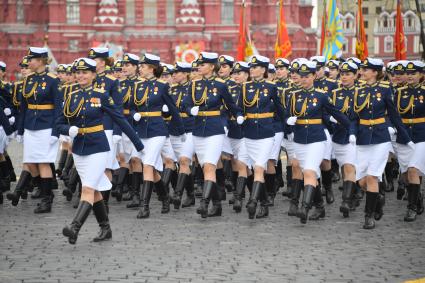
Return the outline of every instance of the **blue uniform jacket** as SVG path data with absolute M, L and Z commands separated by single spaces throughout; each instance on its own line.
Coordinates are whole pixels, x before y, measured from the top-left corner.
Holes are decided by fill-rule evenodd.
M 324 91 L 330 98 L 332 95 L 333 90 L 334 90 L 338 88 L 338 82 L 334 80 L 329 78 L 323 77 L 323 78 L 315 80 L 314 83 L 314 88 Z M 330 120 L 331 115 L 325 111 L 323 114 L 323 121 L 330 134 L 334 134 L 334 125 Z
M 234 117 L 241 116 L 243 111 L 234 103 L 224 80 L 214 77 L 210 77 L 212 78 L 196 80 L 191 83 L 188 88 L 188 94 L 183 101 L 182 108 L 186 113 L 190 115 L 190 109 L 194 106 L 199 106 L 199 111 L 219 111 L 224 104 Z M 220 115 L 214 116 L 201 116 L 199 115 L 195 117 L 195 123 L 193 131 L 193 136 L 207 137 L 215 135 L 225 134 L 224 127 L 221 116 Z
M 283 89 L 281 95 L 280 93 L 280 98 L 283 106 L 284 108 L 285 113 L 289 113 L 288 110 L 293 92 L 300 89 L 298 87 L 292 84 L 291 86 L 285 89 Z M 285 124 L 284 125 L 284 137 L 286 138 L 292 133 L 293 133 L 292 126 Z M 278 88 L 278 92 L 279 94 L 279 90 Z
M 229 138 L 236 139 L 242 139 L 244 135 L 243 134 L 243 130 L 241 125 L 238 125 L 234 117 L 233 118 L 232 116 L 228 122 L 228 131 L 227 135 Z M 231 93 L 232 98 L 236 105 L 240 105 L 240 103 L 239 103 L 242 98 L 242 86 L 237 84 L 236 85 L 229 87 L 230 95 Z
M 104 89 L 106 94 L 114 100 L 119 111 L 122 111 L 122 96 L 118 80 L 112 76 L 103 72 L 98 74 L 97 74 L 96 78 L 94 82 L 94 88 Z M 118 125 L 114 125 L 111 117 L 107 115 L 104 115 L 104 123 L 105 130 L 113 130 L 113 135 L 121 135 L 121 130 Z
M 403 124 L 410 138 L 414 143 L 425 142 L 425 86 L 418 85 L 416 86 L 408 86 L 399 88 L 395 96 L 395 102 L 397 109 L 401 116 Z M 406 141 L 402 139 L 402 136 L 397 134 L 396 142 L 401 143 L 406 143 Z
M 175 84 L 171 86 L 169 93 L 174 103 L 181 113 L 180 114 L 182 118 L 184 126 L 185 133 L 191 133 L 193 130 L 195 119 L 191 116 L 181 110 L 181 106 L 184 99 L 188 94 L 188 88 L 190 83 L 188 82 L 182 84 Z M 169 131 L 170 135 L 177 136 L 179 132 L 178 128 L 175 124 L 175 120 L 171 120 L 169 124 Z
M 297 116 L 297 123 L 292 127 L 294 134 L 294 142 L 302 144 L 307 144 L 324 141 L 326 140 L 325 127 L 323 121 L 323 115 L 325 112 L 330 114 L 347 129 L 350 129 L 350 134 L 353 134 L 355 129 L 352 126 L 350 120 L 333 105 L 330 97 L 322 90 L 313 88 L 309 90 L 301 89 L 294 91 L 287 109 L 288 116 Z M 314 124 L 301 124 L 302 121 L 310 120 L 313 119 L 322 120 L 320 123 Z
M 44 72 L 40 73 L 33 73 L 24 79 L 22 91 L 22 99 L 20 107 L 20 113 L 18 123 L 18 135 L 23 135 L 24 129 L 33 130 L 42 130 L 52 128 L 52 136 L 58 137 L 59 135 L 55 126 L 54 127 L 56 119 L 61 115 L 62 109 L 62 99 L 58 87 L 59 81 L 55 75 Z M 38 109 L 41 107 L 50 107 L 53 109 Z
M 354 96 L 355 86 L 348 88 L 344 87 L 338 88 L 333 91 L 332 101 L 334 106 L 342 113 L 346 115 L 350 120 L 352 124 L 357 122 L 354 116 L 353 104 L 353 100 Z M 350 134 L 348 129 L 339 123 L 334 126 L 334 132 L 332 137 L 332 141 L 338 144 L 344 145 L 349 143 L 349 134 Z
M 275 83 L 264 79 L 257 81 L 250 81 L 243 84 L 242 89 L 242 99 L 240 99 L 240 104 L 243 108 L 244 114 L 247 118 L 243 124 L 244 137 L 251 139 L 261 139 L 274 137 L 275 133 L 274 122 L 274 117 L 278 118 L 283 125 L 284 117 L 284 110 L 280 100 L 277 95 L 277 88 Z M 253 114 L 263 114 L 265 113 L 274 113 L 273 117 L 265 118 L 249 118 L 248 115 Z
M 13 133 L 15 129 L 10 125 L 9 120 L 5 114 L 4 113 L 4 109 L 0 102 L 0 126 L 2 126 L 7 136 Z M 1 97 L 0 99 L 1 101 Z
M 280 100 L 282 105 L 285 107 L 285 90 L 289 88 L 291 85 L 290 81 L 287 79 L 284 80 L 283 79 L 275 81 L 277 88 L 277 93 L 278 97 Z M 276 133 L 280 132 L 284 132 L 284 124 L 280 118 L 276 115 L 274 118 L 273 125 Z M 271 107 L 274 108 L 274 106 Z
M 124 80 L 119 82 L 119 86 L 120 84 L 122 99 L 121 97 L 123 111 L 124 115 L 131 126 L 132 125 L 134 128 L 134 120 L 131 114 L 131 107 L 133 98 L 135 81 L 136 82 L 142 81 L 136 76 L 132 77 L 129 77 Z
M 71 126 L 75 126 L 79 128 L 85 128 L 103 125 L 105 113 L 120 127 L 133 143 L 138 151 L 143 150 L 143 145 L 135 132 L 126 120 L 119 108 L 105 90 L 101 89 L 94 89 L 92 86 L 85 89 L 79 89 L 69 94 L 64 103 L 64 107 L 62 115 L 57 119 L 56 124 L 60 134 L 67 135 Z M 109 144 L 104 130 L 91 133 L 80 133 L 73 139 L 72 152 L 82 156 L 102 152 L 106 152 L 110 150 Z
M 169 85 L 164 81 L 155 78 L 147 80 L 135 82 L 134 89 L 133 98 L 131 101 L 131 113 L 132 117 L 136 112 L 152 112 L 161 113 L 163 105 L 166 104 L 172 117 L 172 120 L 176 128 L 176 136 L 184 134 L 184 127 L 178 110 L 169 94 Z M 169 134 L 167 125 L 162 115 L 156 116 L 145 116 L 141 113 L 142 117 L 139 122 L 134 121 L 135 128 L 140 138 L 150 138 L 158 136 L 168 136 Z
M 406 131 L 402 123 L 400 116 L 395 107 L 392 97 L 392 91 L 389 85 L 383 83 L 377 82 L 371 85 L 366 84 L 356 88 L 354 96 L 354 109 L 356 113 L 356 118 L 360 120 L 357 124 L 357 145 L 365 145 L 385 143 L 391 141 L 388 127 L 394 125 L 397 130 L 397 135 L 401 143 L 407 143 L 411 140 Z M 368 120 L 385 119 L 385 123 L 370 125 L 362 125 L 360 119 Z M 388 123 L 388 117 L 392 124 Z

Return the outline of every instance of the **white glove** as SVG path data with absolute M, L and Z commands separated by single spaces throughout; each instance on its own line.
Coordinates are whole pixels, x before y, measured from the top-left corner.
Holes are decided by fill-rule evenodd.
M 410 143 L 409 141 L 407 145 L 413 150 L 415 149 L 415 142 L 414 144 L 411 140 Z
M 195 106 L 191 108 L 190 112 L 192 116 L 197 116 L 199 112 L 199 106 Z
M 15 123 L 15 117 L 11 116 L 13 117 L 9 118 L 9 124 L 12 125 Z
M 118 135 L 113 135 L 112 139 L 114 144 L 117 144 L 121 142 L 122 138 L 122 136 Z
M 51 145 L 55 144 L 58 140 L 58 137 L 54 136 L 50 136 L 50 142 L 49 140 L 50 145 Z
M 140 122 L 141 117 L 142 116 L 138 113 L 136 113 L 133 115 L 133 119 L 138 122 L 139 120 Z
M 236 120 L 238 125 L 242 125 L 243 124 L 245 119 L 244 118 L 243 116 L 238 116 Z
M 291 142 L 293 142 L 294 137 L 294 133 L 291 133 L 287 135 L 287 140 Z
M 180 134 L 180 139 L 183 144 L 186 140 L 186 134 L 182 134 L 181 136 Z
M 17 135 L 16 137 L 16 141 L 19 143 L 23 143 L 23 136 L 21 135 Z
M 78 132 L 79 128 L 75 126 L 71 126 L 69 129 L 69 137 L 74 138 L 78 135 Z
M 354 135 L 350 135 L 349 138 L 349 143 L 353 145 L 357 144 L 356 143 L 356 136 Z
M 391 137 L 392 136 L 396 134 L 396 133 L 395 129 L 392 127 L 388 127 L 388 131 Z
M 297 120 L 297 117 L 295 116 L 290 117 L 288 118 L 286 123 L 291 126 L 295 125 Z
M 162 108 L 162 112 L 169 112 L 169 110 L 168 106 L 164 104 Z
M 334 123 L 338 123 L 336 119 L 332 116 L 330 116 L 330 122 Z
M 4 114 L 7 116 L 11 115 L 11 111 L 10 108 L 4 108 Z
M 61 135 L 59 137 L 59 141 L 62 142 L 67 142 L 67 136 Z

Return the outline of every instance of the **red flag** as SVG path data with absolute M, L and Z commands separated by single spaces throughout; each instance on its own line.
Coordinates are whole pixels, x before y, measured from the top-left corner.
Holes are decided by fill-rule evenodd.
M 401 10 L 401 0 L 398 0 L 397 3 L 396 25 L 395 38 L 395 59 L 398 60 L 406 60 L 406 54 L 405 37 L 403 27 L 403 20 Z
M 277 37 L 275 47 L 275 58 L 286 58 L 290 56 L 292 52 L 292 48 L 290 40 L 288 34 L 286 26 L 286 21 L 285 21 L 283 5 L 283 0 L 279 0 L 279 17 L 277 25 Z
M 368 56 L 368 49 L 366 35 L 364 25 L 364 21 L 362 11 L 362 0 L 358 0 L 358 11 L 356 19 L 356 56 L 361 60 L 365 60 Z
M 239 36 L 237 52 L 237 56 L 236 56 L 238 61 L 244 61 L 246 56 L 245 57 L 245 52 L 247 40 L 246 35 L 246 30 L 245 11 L 245 1 L 243 1 L 242 4 L 240 11 L 240 15 L 239 32 Z
M 327 10 L 326 0 L 323 0 L 323 11 L 321 29 L 321 37 L 320 50 L 320 54 L 323 55 L 323 51 L 325 43 L 326 35 L 325 35 L 327 18 L 327 13 L 326 8 Z

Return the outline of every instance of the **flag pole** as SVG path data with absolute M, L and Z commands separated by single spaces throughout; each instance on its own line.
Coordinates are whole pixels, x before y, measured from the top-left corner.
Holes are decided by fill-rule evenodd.
M 425 60 L 425 40 L 424 27 L 425 29 L 423 22 L 420 10 L 419 0 L 415 0 L 416 6 L 417 11 L 416 12 L 417 16 L 419 17 L 421 30 L 420 34 L 422 46 L 423 48 L 422 55 L 422 59 Z

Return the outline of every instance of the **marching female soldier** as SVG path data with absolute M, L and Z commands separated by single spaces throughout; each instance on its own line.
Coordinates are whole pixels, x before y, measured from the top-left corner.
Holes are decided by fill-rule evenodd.
M 332 139 L 336 160 L 341 167 L 343 172 L 343 180 L 342 203 L 340 207 L 340 211 L 344 217 L 348 217 L 352 204 L 352 198 L 355 188 L 355 180 L 356 148 L 354 142 L 349 140 L 349 134 L 346 128 L 340 124 L 336 124 L 334 133 Z M 357 75 L 358 68 L 356 64 L 347 62 L 344 62 L 340 67 L 340 77 L 341 87 L 335 90 L 333 90 L 332 99 L 333 104 L 338 108 L 341 113 L 345 114 L 348 118 L 353 119 L 353 102 L 355 87 L 355 82 Z
M 127 135 L 139 151 L 143 150 L 143 145 L 132 128 L 125 119 L 119 108 L 108 94 L 105 89 L 93 87 L 93 83 L 96 78 L 96 62 L 88 58 L 82 58 L 77 61 L 76 68 L 76 78 L 80 88 L 69 94 L 64 103 L 63 115 L 58 119 L 57 127 L 61 134 L 68 135 L 73 139 L 72 151 L 75 165 L 81 178 L 82 188 L 81 199 L 75 216 L 71 224 L 63 228 L 63 235 L 68 238 L 69 244 L 75 244 L 80 230 L 92 208 L 100 228 L 99 235 L 93 240 L 96 242 L 111 239 L 112 235 L 105 203 L 100 192 L 111 188 L 111 184 L 104 172 L 108 163 L 110 147 L 104 130 L 105 112 Z
M 266 188 L 263 188 L 265 181 L 264 172 L 267 168 L 267 163 L 270 157 L 274 141 L 275 132 L 273 124 L 273 118 L 276 113 L 279 117 L 283 117 L 284 113 L 283 107 L 278 98 L 276 85 L 272 82 L 266 80 L 269 63 L 269 59 L 263 56 L 257 55 L 250 60 L 250 71 L 251 81 L 245 83 L 242 87 L 242 100 L 240 103 L 243 107 L 243 111 L 246 117 L 246 121 L 243 125 L 244 137 L 248 155 L 252 162 L 254 169 L 254 181 L 251 195 L 247 207 L 249 218 L 253 219 L 256 213 L 257 201 L 261 200 L 261 207 L 259 212 L 256 217 L 261 218 L 268 216 L 268 208 Z M 274 181 L 274 174 L 271 181 Z
M 195 205 L 194 186 L 190 167 L 194 153 L 194 147 L 193 143 L 192 132 L 194 125 L 194 118 L 186 113 L 180 113 L 184 124 L 185 134 L 186 137 L 184 143 L 178 135 L 178 127 L 177 129 L 172 121 L 169 125 L 170 140 L 174 151 L 179 163 L 179 169 L 173 202 L 175 209 L 179 209 L 181 204 L 183 208 Z M 170 91 L 170 95 L 178 109 L 180 109 L 183 100 L 189 93 L 188 89 L 189 83 L 189 75 L 191 71 L 191 64 L 179 62 L 176 62 L 173 74 L 173 79 L 174 83 L 171 87 Z M 186 191 L 186 199 L 181 203 L 182 196 L 184 188 Z
M 390 134 L 388 128 L 389 125 L 386 120 L 387 115 L 391 122 L 396 127 L 398 137 L 403 144 L 408 144 L 413 147 L 414 145 L 403 126 L 399 115 L 392 100 L 392 91 L 388 84 L 379 81 L 383 76 L 382 72 L 383 64 L 381 59 L 368 58 L 361 63 L 362 73 L 362 78 L 366 83 L 356 89 L 354 97 L 354 110 L 358 116 L 357 143 L 357 158 L 356 177 L 361 187 L 366 189 L 365 222 L 363 226 L 364 229 L 371 229 L 375 228 L 375 220 L 379 220 L 382 216 L 382 207 L 376 212 L 378 194 L 379 190 L 378 183 L 382 176 L 389 154 L 392 149 Z M 350 136 L 351 141 L 355 136 Z
M 169 86 L 166 82 L 156 79 L 161 76 L 162 69 L 160 62 L 160 57 L 147 53 L 141 58 L 139 70 L 141 76 L 146 80 L 137 82 L 134 85 L 133 99 L 131 102 L 133 116 L 137 133 L 148 150 L 144 151 L 141 155 L 141 159 L 143 164 L 143 175 L 144 179 L 141 192 L 141 197 L 142 205 L 136 218 L 148 218 L 150 214 L 149 205 L 154 183 L 162 202 L 161 213 L 168 213 L 170 202 L 168 192 L 163 183 L 158 172 L 163 170 L 163 162 L 161 156 L 161 151 L 168 136 L 168 128 L 162 116 L 163 105 L 166 105 L 176 125 L 179 134 L 184 140 L 184 129 L 179 112 L 173 102 L 169 95 Z
M 107 73 L 107 67 L 111 67 L 113 64 L 113 58 L 109 57 L 109 48 L 92 48 L 89 52 L 88 57 L 96 61 L 97 75 L 94 84 L 94 88 L 103 88 L 115 102 L 118 108 L 122 106 L 121 102 L 122 98 L 119 87 L 119 81 Z M 106 166 L 106 174 L 109 180 L 112 181 L 112 170 L 118 169 L 119 167 L 116 157 L 116 151 L 117 145 L 121 140 L 121 130 L 117 126 L 113 124 L 112 120 L 109 116 L 105 115 L 104 118 L 105 133 L 108 139 L 110 149 L 108 162 Z M 110 190 L 103 191 L 104 198 L 107 208 L 108 205 Z
M 316 63 L 311 61 L 299 61 L 300 66 L 298 72 L 301 76 L 300 83 L 302 89 L 293 92 L 289 106 L 287 110 L 290 117 L 287 120 L 287 124 L 293 126 L 294 135 L 295 157 L 293 160 L 293 166 L 301 167 L 302 175 L 297 173 L 293 175 L 294 179 L 304 180 L 304 192 L 302 206 L 298 213 L 301 223 L 306 223 L 312 200 L 314 198 L 315 203 L 323 203 L 321 192 L 317 187 L 317 180 L 320 175 L 320 165 L 322 162 L 326 144 L 327 137 L 323 123 L 323 116 L 326 111 L 352 132 L 349 119 L 331 104 L 331 98 L 327 96 L 325 91 L 314 88 L 314 84 L 316 69 Z
M 11 135 L 14 131 L 14 128 L 10 127 L 12 126 L 10 125 L 14 123 L 14 121 L 10 120 L 12 118 L 7 118 L 6 114 L 4 112 L 4 106 L 2 102 L 0 100 L 0 179 L 6 179 L 8 176 L 8 172 L 7 163 L 4 157 L 5 149 L 6 148 L 7 136 Z M 4 203 L 3 202 L 3 188 L 0 188 L 0 204 Z
M 218 68 L 218 54 L 206 52 L 202 52 L 198 58 L 199 70 L 203 77 L 202 79 L 193 81 L 189 87 L 189 94 L 183 101 L 182 108 L 189 114 L 195 116 L 195 125 L 193 131 L 193 141 L 198 160 L 203 169 L 204 177 L 203 194 L 200 206 L 197 211 L 203 219 L 209 216 L 220 216 L 222 211 L 220 199 L 216 184 L 216 169 L 221 153 L 225 131 L 220 116 L 220 108 L 225 103 L 228 108 L 237 119 L 239 124 L 243 123 L 243 119 L 241 111 L 234 103 L 229 93 L 227 86 L 223 80 L 216 78 L 216 72 Z M 208 208 L 210 197 L 213 197 L 213 209 L 208 214 Z
M 408 202 L 407 211 L 403 221 L 410 222 L 415 221 L 418 213 L 418 202 L 422 197 L 420 191 L 420 176 L 425 174 L 425 91 L 425 87 L 421 85 L 425 66 L 423 62 L 419 61 L 407 62 L 406 68 L 408 85 L 398 89 L 395 98 L 396 105 L 404 126 L 415 145 L 413 149 L 405 145 L 406 141 L 402 139 L 402 135 L 397 135 L 396 143 L 395 147 L 400 166 L 401 173 L 407 173 L 407 177 L 408 183 L 407 187 L 408 195 Z
M 40 174 L 40 186 L 42 199 L 40 205 L 33 211 L 36 213 L 43 213 L 50 212 L 53 199 L 52 185 L 54 172 L 49 164 L 55 162 L 59 144 L 57 130 L 54 126 L 54 121 L 60 114 L 62 104 L 62 100 L 59 94 L 58 86 L 59 80 L 52 74 L 46 72 L 46 66 L 48 62 L 48 53 L 46 48 L 30 47 L 28 52 L 29 66 L 33 73 L 24 79 L 22 93 L 23 98 L 21 102 L 20 111 L 20 121 L 18 125 L 18 133 L 17 140 L 24 143 L 23 162 L 29 166 L 30 171 L 34 172 L 38 170 Z

